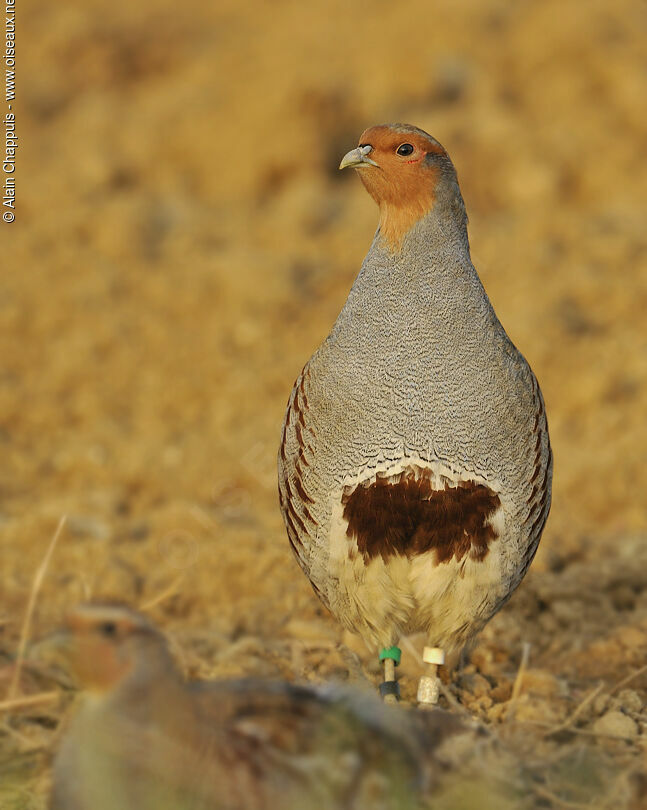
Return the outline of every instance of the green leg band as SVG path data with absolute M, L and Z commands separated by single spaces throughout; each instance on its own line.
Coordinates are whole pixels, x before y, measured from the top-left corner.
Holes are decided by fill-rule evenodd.
M 383 661 L 386 659 L 392 659 L 396 666 L 399 665 L 401 658 L 401 649 L 395 645 L 391 647 L 381 649 L 379 653 L 379 660 Z

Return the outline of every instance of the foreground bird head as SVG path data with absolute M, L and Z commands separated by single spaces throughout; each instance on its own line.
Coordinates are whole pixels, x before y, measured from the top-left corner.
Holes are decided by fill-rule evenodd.
M 126 683 L 176 672 L 164 638 L 154 626 L 142 615 L 123 606 L 100 604 L 79 605 L 67 615 L 62 638 L 71 670 L 82 688 L 93 693 L 107 693 Z
M 465 225 L 466 217 L 454 167 L 444 147 L 426 132 L 414 126 L 403 124 L 387 124 L 371 127 L 362 133 L 358 146 L 343 157 L 339 169 L 355 168 L 369 193 L 380 207 L 380 234 L 392 251 L 399 249 L 405 236 L 418 221 L 438 208 L 447 209 Z

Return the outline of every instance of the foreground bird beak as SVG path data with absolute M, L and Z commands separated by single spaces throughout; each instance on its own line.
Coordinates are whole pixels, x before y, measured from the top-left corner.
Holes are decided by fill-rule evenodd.
M 368 155 L 372 150 L 371 145 L 364 145 L 350 151 L 343 157 L 339 166 L 339 170 L 346 168 L 361 168 L 371 166 L 377 167 L 379 165 L 369 158 Z

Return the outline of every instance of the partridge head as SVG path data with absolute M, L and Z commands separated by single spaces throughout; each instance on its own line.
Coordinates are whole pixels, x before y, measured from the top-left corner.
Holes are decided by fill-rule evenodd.
M 85 691 L 98 697 L 112 694 L 124 685 L 140 681 L 149 681 L 161 676 L 163 681 L 179 682 L 177 669 L 170 654 L 164 637 L 151 622 L 142 615 L 124 606 L 107 604 L 86 604 L 78 607 L 67 615 L 64 628 L 61 632 L 67 648 L 67 664 L 76 681 Z
M 356 168 L 364 186 L 380 208 L 380 234 L 393 250 L 399 248 L 405 235 L 415 223 L 437 206 L 448 206 L 460 218 L 466 220 L 465 210 L 458 186 L 455 169 L 446 151 L 440 143 L 417 127 L 405 125 L 382 125 L 366 129 L 360 138 L 360 145 L 346 154 L 340 164 L 340 169 Z

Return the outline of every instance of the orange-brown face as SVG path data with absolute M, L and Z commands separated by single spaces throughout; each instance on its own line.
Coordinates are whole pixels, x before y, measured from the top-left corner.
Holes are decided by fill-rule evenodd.
M 83 688 L 95 692 L 105 692 L 114 687 L 133 670 L 137 662 L 137 634 L 142 629 L 138 625 L 138 617 L 124 609 L 91 605 L 79 607 L 67 616 L 66 626 L 69 637 L 69 660 L 75 676 Z
M 340 168 L 352 167 L 358 170 L 361 179 L 368 191 L 380 207 L 381 234 L 393 250 L 397 249 L 408 230 L 433 207 L 436 187 L 442 169 L 441 164 L 452 165 L 444 148 L 428 134 L 414 127 L 403 125 L 382 125 L 369 128 L 361 135 L 358 148 L 350 152 L 343 158 Z

